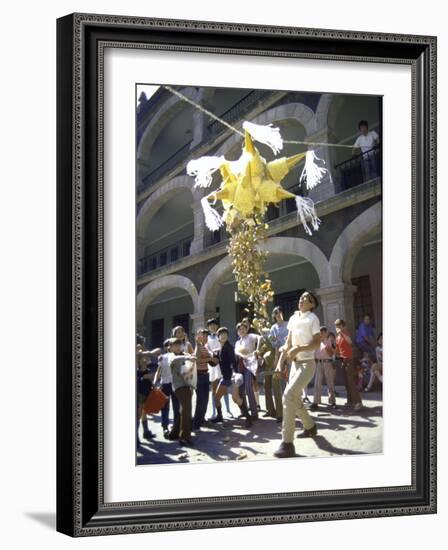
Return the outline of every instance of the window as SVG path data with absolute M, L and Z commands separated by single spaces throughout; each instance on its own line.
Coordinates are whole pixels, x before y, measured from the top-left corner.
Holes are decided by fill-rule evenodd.
M 190 253 L 191 240 L 189 240 L 183 243 L 183 249 L 182 251 L 183 257 L 188 256 Z
M 177 261 L 177 260 L 179 256 L 179 249 L 177 246 L 173 248 L 171 248 L 170 253 L 170 261 L 173 262 Z
M 172 317 L 172 327 L 181 326 L 183 327 L 187 335 L 189 334 L 190 330 L 190 315 L 187 313 L 183 313 L 185 314 L 180 314 Z
M 303 293 L 305 289 L 299 289 L 287 292 L 275 295 L 274 300 L 274 305 L 282 307 L 284 318 L 287 321 L 291 317 L 298 307 L 298 300 L 299 296 Z
M 160 266 L 162 266 L 166 265 L 167 261 L 167 252 L 162 252 L 160 255 Z

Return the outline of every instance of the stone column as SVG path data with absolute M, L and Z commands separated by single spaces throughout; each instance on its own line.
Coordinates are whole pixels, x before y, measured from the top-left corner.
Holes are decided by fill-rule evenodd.
M 206 328 L 205 325 L 206 320 L 204 315 L 203 313 L 200 313 L 196 314 L 190 314 L 190 318 L 192 321 L 193 326 L 192 329 L 193 332 L 190 336 L 192 345 L 194 345 L 194 337 L 198 329 L 202 328 Z
M 193 137 L 190 148 L 193 148 L 203 140 L 204 134 L 204 127 L 205 123 L 203 111 L 195 110 L 192 116 L 193 122 L 192 121 L 193 127 Z
M 318 158 L 325 161 L 325 166 L 329 171 L 330 174 L 325 177 L 321 183 L 309 191 L 308 195 L 314 202 L 319 202 L 329 198 L 335 195 L 335 185 L 334 162 L 332 148 L 330 147 L 323 146 L 319 147 L 315 147 L 314 150 Z M 335 135 L 334 137 L 328 126 L 306 137 L 306 141 L 322 143 L 334 143 Z
M 203 141 L 205 132 L 205 126 L 209 118 L 205 116 L 203 112 L 198 109 L 194 109 L 192 116 L 192 142 L 190 148 L 193 148 L 197 145 Z M 193 98 L 195 102 L 202 105 L 204 104 L 203 95 L 203 88 L 198 88 Z
M 145 256 L 145 251 L 146 243 L 147 245 L 146 239 L 137 236 L 136 241 L 136 259 L 137 261 Z
M 321 288 L 316 290 L 316 294 L 319 296 L 323 312 L 324 319 L 323 320 L 329 331 L 335 332 L 334 322 L 338 318 L 342 318 L 346 323 L 348 330 L 354 335 L 355 328 L 354 323 L 354 313 L 353 309 L 354 295 L 356 291 L 356 286 L 342 283 L 333 286 Z
M 203 212 L 202 207 L 200 203 L 200 198 L 195 196 L 195 201 L 191 206 L 193 210 L 194 231 L 194 235 L 193 240 L 190 247 L 190 254 L 195 254 L 203 250 L 204 246 L 204 225 L 205 225 Z

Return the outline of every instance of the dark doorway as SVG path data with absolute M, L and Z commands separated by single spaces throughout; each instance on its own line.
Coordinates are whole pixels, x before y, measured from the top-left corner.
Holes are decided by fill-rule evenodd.
M 151 340 L 150 347 L 152 348 L 159 347 L 163 347 L 164 335 L 164 319 L 156 319 L 151 321 Z

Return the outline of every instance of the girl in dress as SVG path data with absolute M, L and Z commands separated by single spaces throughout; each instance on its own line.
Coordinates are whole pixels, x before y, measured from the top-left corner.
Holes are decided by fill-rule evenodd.
M 383 336 L 384 335 L 380 334 L 377 339 L 376 356 L 377 362 L 371 367 L 371 374 L 369 382 L 364 391 L 367 392 L 371 390 L 373 383 L 376 377 L 383 384 Z
M 251 425 L 253 420 L 258 419 L 258 413 L 257 404 L 254 391 L 254 380 L 256 376 L 258 367 L 258 350 L 260 339 L 259 335 L 249 333 L 249 327 L 247 323 L 241 322 L 236 325 L 237 334 L 239 338 L 235 345 L 235 353 L 238 364 L 238 371 L 243 375 L 244 381 L 244 390 L 249 402 L 249 408 L 251 412 L 251 416 L 247 420 L 247 424 Z

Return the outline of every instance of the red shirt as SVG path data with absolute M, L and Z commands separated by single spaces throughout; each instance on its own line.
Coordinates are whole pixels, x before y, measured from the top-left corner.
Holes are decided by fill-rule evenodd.
M 352 345 L 348 343 L 346 339 L 339 333 L 336 338 L 336 355 L 344 359 L 352 359 L 353 356 Z M 343 331 L 346 336 L 351 336 L 347 331 Z
M 208 373 L 208 364 L 209 360 L 213 357 L 213 355 L 208 348 L 207 345 L 197 343 L 195 353 L 197 357 L 197 371 L 201 373 Z

